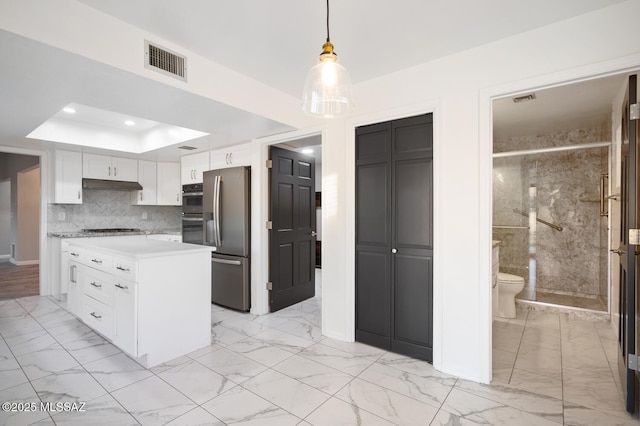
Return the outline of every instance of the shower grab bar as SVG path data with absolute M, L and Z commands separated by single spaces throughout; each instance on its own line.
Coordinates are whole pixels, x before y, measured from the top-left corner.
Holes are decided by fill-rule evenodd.
M 529 229 L 529 227 L 527 226 L 520 226 L 502 225 L 494 225 L 491 227 L 501 229 Z
M 606 184 L 608 180 L 608 173 L 604 173 L 600 175 L 600 217 L 608 217 L 608 207 L 606 202 L 607 198 L 606 199 L 607 186 Z
M 536 217 L 536 221 L 546 225 L 558 231 L 563 231 L 563 227 L 560 226 L 546 221 Z M 518 209 L 513 209 L 513 212 L 517 213 L 528 218 L 529 214 L 525 212 Z

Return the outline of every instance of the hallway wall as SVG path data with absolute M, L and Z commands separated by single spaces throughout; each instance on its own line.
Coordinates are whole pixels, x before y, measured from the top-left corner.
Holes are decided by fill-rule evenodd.
M 0 180 L 0 261 L 2 261 L 9 258 L 11 249 L 11 180 Z
M 18 188 L 16 203 L 17 218 L 16 222 L 17 226 L 16 232 L 17 236 L 16 241 L 16 260 L 18 264 L 31 263 L 37 263 L 39 260 L 39 246 L 40 228 L 39 224 L 40 216 L 40 168 L 36 166 L 28 170 L 17 173 L 17 190 Z

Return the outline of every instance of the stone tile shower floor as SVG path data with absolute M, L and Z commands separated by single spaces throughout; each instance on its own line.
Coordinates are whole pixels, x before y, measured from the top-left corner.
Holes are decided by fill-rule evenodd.
M 615 374 L 616 342 L 609 324 L 570 319 L 564 315 L 518 309 L 517 319 L 494 322 L 494 379 L 491 385 L 482 385 L 436 371 L 430 364 L 357 343 L 344 343 L 320 335 L 320 298 L 315 298 L 266 316 L 243 314 L 212 305 L 212 345 L 151 369 L 145 369 L 71 316 L 54 298 L 35 296 L 0 302 L 0 402 L 86 402 L 85 412 L 0 411 L 0 425 L 225 425 L 476 425 L 635 425 L 639 422 L 625 413 Z
M 606 299 L 602 297 L 593 298 L 559 294 L 537 290 L 535 294 L 535 298 L 529 298 L 526 290 L 519 294 L 524 296 L 516 296 L 516 299 L 533 301 L 538 302 L 562 306 L 563 306 L 607 312 L 607 306 Z

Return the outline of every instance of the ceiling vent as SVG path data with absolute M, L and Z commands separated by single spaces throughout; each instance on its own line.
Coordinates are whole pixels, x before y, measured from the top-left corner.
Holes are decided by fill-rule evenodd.
M 197 149 L 196 147 L 190 146 L 185 146 L 187 145 L 178 147 L 178 149 L 189 150 L 189 151 Z
M 532 94 L 529 94 L 513 98 L 512 99 L 514 103 L 518 103 L 530 101 L 537 99 L 535 93 L 530 93 Z
M 176 53 L 145 40 L 145 68 L 154 70 L 173 77 L 185 82 L 187 81 L 186 73 L 187 69 L 186 64 L 186 57 Z

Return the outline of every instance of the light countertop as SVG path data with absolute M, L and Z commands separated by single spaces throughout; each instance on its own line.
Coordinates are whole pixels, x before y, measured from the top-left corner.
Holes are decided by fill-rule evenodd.
M 114 255 L 139 259 L 146 258 L 189 254 L 215 251 L 215 247 L 200 245 L 155 240 L 134 236 L 130 237 L 126 236 L 118 236 L 116 237 L 100 237 L 84 239 L 75 239 L 68 242 L 70 246 L 78 247 L 91 250 L 98 250 L 104 253 Z
M 93 238 L 97 237 L 120 236 L 152 235 L 157 234 L 178 235 L 182 235 L 181 229 L 157 229 L 153 230 L 144 230 L 129 232 L 114 232 L 102 233 L 88 232 L 80 230 L 72 231 L 68 231 L 48 232 L 48 237 L 61 238 Z

